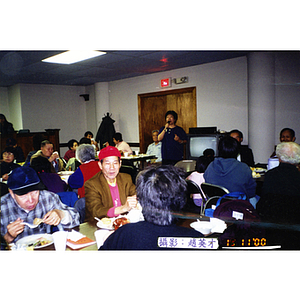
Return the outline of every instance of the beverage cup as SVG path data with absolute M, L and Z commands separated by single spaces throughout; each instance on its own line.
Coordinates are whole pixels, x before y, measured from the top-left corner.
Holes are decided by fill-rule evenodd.
M 54 232 L 52 235 L 54 242 L 56 252 L 57 251 L 65 251 L 66 249 L 66 245 L 68 233 L 67 231 L 56 231 L 58 232 Z
M 96 239 L 97 245 L 98 250 L 103 244 L 107 237 L 115 231 L 111 231 L 103 229 L 96 230 L 94 234 Z
M 131 223 L 135 223 L 140 221 L 141 214 L 141 210 L 137 209 L 131 209 L 128 214 L 127 216 Z
M 128 154 L 128 152 L 124 152 L 124 157 L 128 157 L 129 152 Z

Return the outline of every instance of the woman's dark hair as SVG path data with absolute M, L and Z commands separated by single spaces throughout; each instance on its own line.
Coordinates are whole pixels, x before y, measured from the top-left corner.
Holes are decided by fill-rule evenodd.
M 232 137 L 228 136 L 225 136 L 220 139 L 218 147 L 218 152 L 219 157 L 226 158 L 237 158 L 239 151 L 239 144 L 237 140 Z
M 70 151 L 71 149 L 72 148 L 74 143 L 76 142 L 78 145 L 78 141 L 74 139 L 72 139 L 68 141 L 68 147 Z
M 37 157 L 32 159 L 30 166 L 31 167 L 38 173 L 46 172 L 47 173 L 51 173 L 51 165 L 50 161 L 46 158 L 42 156 L 37 156 Z
M 80 139 L 79 144 L 79 145 L 84 144 L 91 144 L 91 140 L 88 138 L 84 137 Z
M 119 132 L 118 132 L 114 134 L 113 137 L 113 139 L 114 137 L 116 141 L 118 141 L 122 142 L 123 141 L 122 136 L 123 135 Z
M 6 146 L 8 147 L 5 147 L 1 154 L 2 159 L 3 157 L 3 153 L 8 152 L 6 153 L 11 153 L 15 156 L 13 157 L 16 157 L 16 152 L 15 148 L 11 146 Z
M 173 221 L 171 211 L 178 211 L 186 204 L 187 190 L 187 185 L 185 179 L 185 172 L 181 169 L 171 165 L 163 165 L 158 167 L 152 166 L 139 173 L 136 182 L 136 187 L 137 197 L 140 202 L 143 209 L 143 215 L 146 221 L 159 225 L 170 225 Z
M 171 114 L 174 118 L 175 122 L 173 123 L 176 123 L 178 119 L 178 115 L 175 111 L 171 110 L 169 111 L 167 111 L 165 115 L 165 120 L 167 116 Z
M 196 171 L 200 173 L 204 173 L 206 169 L 210 163 L 211 162 L 213 161 L 213 158 L 204 156 L 200 156 L 200 158 L 199 156 L 196 162 Z
M 86 131 L 84 135 L 84 137 L 88 137 L 86 136 L 91 135 L 93 138 L 93 133 L 90 131 Z

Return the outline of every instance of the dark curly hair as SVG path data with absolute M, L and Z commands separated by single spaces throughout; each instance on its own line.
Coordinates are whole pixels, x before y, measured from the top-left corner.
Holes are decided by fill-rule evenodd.
M 164 165 L 156 167 L 152 166 L 139 173 L 136 182 L 136 187 L 137 197 L 140 202 L 143 209 L 143 214 L 146 221 L 159 225 L 170 225 L 173 221 L 171 211 L 178 211 L 185 205 L 187 197 L 187 185 L 185 179 L 185 172 L 181 169 L 171 165 Z

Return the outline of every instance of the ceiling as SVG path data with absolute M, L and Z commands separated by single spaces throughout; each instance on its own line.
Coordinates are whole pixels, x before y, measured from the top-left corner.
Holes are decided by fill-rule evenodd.
M 100 50 L 108 53 L 99 57 L 68 65 L 64 65 L 42 62 L 41 60 L 64 51 L 0 51 L 0 87 L 8 87 L 18 83 L 37 84 L 72 85 L 84 86 L 91 85 L 97 82 L 108 82 L 133 77 L 164 71 L 213 62 L 247 55 L 248 51 L 114 51 Z

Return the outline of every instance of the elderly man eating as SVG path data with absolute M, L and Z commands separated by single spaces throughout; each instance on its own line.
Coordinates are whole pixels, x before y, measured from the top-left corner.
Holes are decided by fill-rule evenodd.
M 121 160 L 120 162 L 121 155 L 119 151 L 116 147 L 109 146 L 102 149 L 99 154 L 99 165 L 102 171 L 98 173 L 90 179 L 86 181 L 84 185 L 85 189 L 86 209 L 86 220 L 91 223 L 94 221 L 94 217 L 102 218 L 103 217 L 114 217 L 124 213 L 128 212 L 137 205 L 135 186 L 132 182 L 131 176 L 127 174 L 119 172 L 121 165 Z
M 50 231 L 50 225 L 56 226 L 60 224 L 64 227 L 71 228 L 79 225 L 79 213 L 73 208 L 71 208 L 62 203 L 57 195 L 49 191 L 43 190 L 44 186 L 41 182 L 35 170 L 29 167 L 23 167 L 14 169 L 7 182 L 7 184 L 10 192 L 1 198 L 1 233 L 4 237 L 7 243 L 12 243 L 25 236 L 41 233 L 45 233 Z M 26 224 L 26 227 L 23 222 L 31 223 L 32 225 L 35 218 L 40 218 L 44 222 L 35 228 L 29 228 Z

